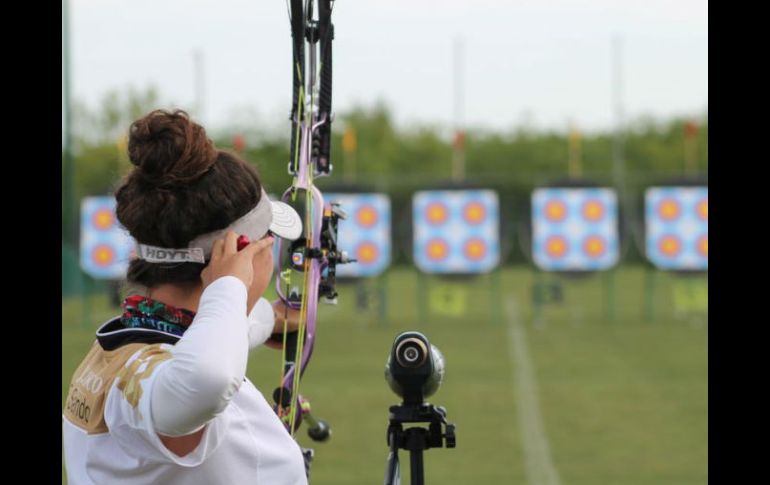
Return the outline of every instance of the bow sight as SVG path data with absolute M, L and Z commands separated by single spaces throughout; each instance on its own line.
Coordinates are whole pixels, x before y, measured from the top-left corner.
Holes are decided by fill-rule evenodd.
M 320 240 L 320 248 L 307 248 L 307 240 L 303 238 L 298 239 L 290 245 L 288 250 L 290 257 L 289 267 L 296 271 L 305 272 L 307 258 L 316 258 L 327 263 L 319 283 L 319 299 L 324 298 L 325 303 L 336 304 L 338 294 L 336 290 L 336 265 L 356 262 L 356 259 L 349 258 L 347 252 L 338 249 L 338 221 L 346 219 L 346 213 L 338 203 L 332 203 L 324 209 Z M 289 301 L 300 301 L 301 297 L 298 288 L 292 288 L 289 294 Z

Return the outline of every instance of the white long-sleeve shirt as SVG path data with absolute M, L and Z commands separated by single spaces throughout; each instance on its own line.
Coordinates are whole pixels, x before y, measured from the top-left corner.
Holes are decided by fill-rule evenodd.
M 65 409 L 63 424 L 65 461 L 70 485 L 115 484 L 225 485 L 231 484 L 307 485 L 304 463 L 300 450 L 263 396 L 245 376 L 249 349 L 265 341 L 273 327 L 273 314 L 269 302 L 261 302 L 246 316 L 246 287 L 236 277 L 223 277 L 210 284 L 203 293 L 197 313 L 191 325 L 175 345 L 165 343 L 147 344 L 133 343 L 109 350 L 96 343 L 73 377 Z M 158 435 L 180 436 L 199 430 L 206 426 L 199 446 L 182 458 L 163 446 Z M 127 332 L 133 330 L 117 328 L 113 319 L 100 329 L 101 334 Z

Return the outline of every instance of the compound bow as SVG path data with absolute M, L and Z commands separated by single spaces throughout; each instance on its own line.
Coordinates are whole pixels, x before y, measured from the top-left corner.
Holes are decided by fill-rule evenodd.
M 327 423 L 313 417 L 308 400 L 299 395 L 299 382 L 311 358 L 315 342 L 318 300 L 324 298 L 331 303 L 336 303 L 336 265 L 353 261 L 337 248 L 337 229 L 339 219 L 346 217 L 338 204 L 325 203 L 322 194 L 314 184 L 314 177 L 328 176 L 332 170 L 330 155 L 331 148 L 332 42 L 334 35 L 331 17 L 333 0 L 288 0 L 293 49 L 293 97 L 291 115 L 291 132 L 289 174 L 293 176 L 292 184 L 283 194 L 281 200 L 287 202 L 296 200 L 299 193 L 304 192 L 304 236 L 284 248 L 280 239 L 276 291 L 286 307 L 299 311 L 300 319 L 298 331 L 283 334 L 283 360 L 281 385 L 274 391 L 275 409 L 293 436 L 303 420 L 309 424 L 308 433 L 314 441 L 324 441 L 329 438 L 331 430 Z M 293 285 L 290 276 L 302 274 L 302 285 Z M 314 18 L 314 5 L 318 7 Z

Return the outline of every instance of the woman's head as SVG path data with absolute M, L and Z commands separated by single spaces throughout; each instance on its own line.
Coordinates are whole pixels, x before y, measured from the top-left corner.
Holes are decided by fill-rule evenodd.
M 208 138 L 203 127 L 192 121 L 185 112 L 156 110 L 136 121 L 130 126 L 128 148 L 130 161 L 135 167 L 116 191 L 118 220 L 139 243 L 162 248 L 185 248 L 197 236 L 225 228 L 255 208 L 261 197 L 262 187 L 256 170 L 234 154 L 218 150 Z M 130 282 L 150 287 L 168 283 L 185 285 L 199 283 L 203 264 L 189 262 L 168 264 L 153 263 L 136 258 L 130 263 L 127 277 Z

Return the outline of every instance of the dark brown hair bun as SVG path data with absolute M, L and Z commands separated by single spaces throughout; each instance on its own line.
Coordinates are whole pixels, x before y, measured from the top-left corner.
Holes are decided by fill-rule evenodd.
M 163 110 L 156 110 L 131 124 L 129 132 L 128 152 L 131 163 L 140 169 L 139 174 L 143 181 L 157 187 L 169 187 L 187 184 L 205 174 L 217 160 L 217 151 L 212 142 L 207 137 L 204 128 L 191 120 L 186 112 L 179 110 L 171 112 Z
M 184 248 L 196 236 L 224 228 L 253 209 L 260 199 L 262 187 L 258 174 L 254 168 L 235 154 L 216 149 L 201 126 L 191 120 L 185 111 L 173 111 L 155 110 L 130 125 L 128 149 L 130 159 L 135 167 L 118 186 L 115 192 L 117 219 L 139 243 L 168 248 Z M 129 281 L 151 288 L 164 283 L 187 284 L 200 284 L 200 274 L 204 265 L 196 263 L 159 264 L 135 259 L 130 262 L 127 277 Z

